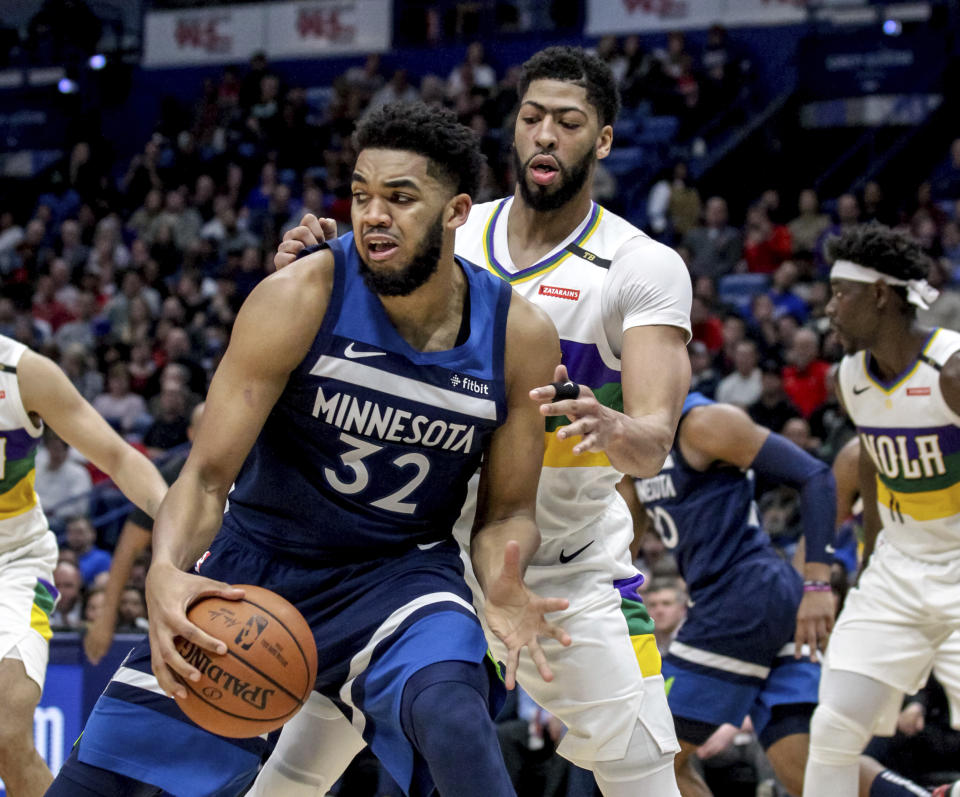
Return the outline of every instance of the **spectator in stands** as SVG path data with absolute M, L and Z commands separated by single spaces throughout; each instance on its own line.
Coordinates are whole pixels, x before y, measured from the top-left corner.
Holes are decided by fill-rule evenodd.
M 773 273 L 770 289 L 768 295 L 773 304 L 775 315 L 791 314 L 803 323 L 809 315 L 809 308 L 807 304 L 795 291 L 799 276 L 799 271 L 795 263 L 791 260 L 785 260 Z
M 690 390 L 699 392 L 708 397 L 713 398 L 720 379 L 712 365 L 712 360 L 709 350 L 703 342 L 698 340 L 692 340 L 688 347 L 688 352 L 691 365 L 691 379 Z
M 72 275 L 78 268 L 85 266 L 90 254 L 90 249 L 82 241 L 80 223 L 75 219 L 66 219 L 60 226 L 59 242 L 55 248 L 58 256 L 64 260 L 68 266 Z
M 163 387 L 159 395 L 158 409 L 153 422 L 146 431 L 143 441 L 151 456 L 157 456 L 188 441 L 187 430 L 189 425 L 188 420 L 189 413 L 187 392 L 184 388 L 173 385 Z
M 776 323 L 776 308 L 769 293 L 755 293 L 751 299 L 748 320 L 748 330 L 750 335 L 757 343 L 762 359 L 772 358 L 780 359 L 780 341 Z
M 718 372 L 724 376 L 734 371 L 736 349 L 739 343 L 745 339 L 747 329 L 745 320 L 735 311 L 730 310 L 724 315 L 722 330 L 722 345 L 714 358 L 714 365 Z
M 146 633 L 149 627 L 147 621 L 147 609 L 143 590 L 135 585 L 127 585 L 123 590 L 117 612 L 117 618 L 116 633 Z
M 51 522 L 65 521 L 72 516 L 86 514 L 89 509 L 89 493 L 92 488 L 91 478 L 86 468 L 70 457 L 70 448 L 50 427 L 45 427 L 43 435 L 43 446 L 37 451 L 35 465 L 35 489 L 45 514 Z
M 83 607 L 83 617 L 85 624 L 89 625 L 94 622 L 102 614 L 104 599 L 104 588 L 88 589 Z
M 128 208 L 136 208 L 144 204 L 148 192 L 153 189 L 162 191 L 163 185 L 158 166 L 160 157 L 162 138 L 159 134 L 155 134 L 145 145 L 142 153 L 134 156 L 131 160 L 126 173 L 121 181 L 121 191 L 125 197 Z
M 1 257 L 14 250 L 17 244 L 23 239 L 24 231 L 22 227 L 16 223 L 13 213 L 10 210 L 4 209 L 0 211 L 0 257 Z
M 793 252 L 804 251 L 813 251 L 819 238 L 830 225 L 830 217 L 819 210 L 819 201 L 815 190 L 807 188 L 801 191 L 798 198 L 798 216 L 788 223 L 788 227 L 791 237 Z
M 87 402 L 91 402 L 102 392 L 104 385 L 103 375 L 95 368 L 87 347 L 80 343 L 69 343 L 64 349 L 59 360 L 59 364 L 74 386 Z
M 94 400 L 93 406 L 115 430 L 125 435 L 129 435 L 145 425 L 145 416 L 147 416 L 147 407 L 143 397 L 131 391 L 130 374 L 126 363 L 115 363 L 109 370 L 107 380 L 107 390 Z
M 239 104 L 245 111 L 249 111 L 261 96 L 261 89 L 263 78 L 275 74 L 269 67 L 266 54 L 261 51 L 257 51 L 250 58 L 247 71 L 240 83 L 238 89 Z
M 644 595 L 643 600 L 655 625 L 656 644 L 661 655 L 665 655 L 669 646 L 686 617 L 688 596 L 682 579 L 663 579 L 654 581 Z
M 887 202 L 881 186 L 875 181 L 869 181 L 864 185 L 862 207 L 862 222 L 876 221 L 893 227 L 897 222 L 896 214 Z
M 788 364 L 783 368 L 783 384 L 786 395 L 799 410 L 804 418 L 808 418 L 827 399 L 826 376 L 831 365 L 820 358 L 820 341 L 816 332 L 808 327 L 797 329 L 787 353 Z
M 790 419 L 786 422 L 780 432 L 781 435 L 808 453 L 815 455 L 821 444 L 820 440 L 812 436 L 809 422 L 804 418 L 798 416 Z
M 693 228 L 683 237 L 683 245 L 689 249 L 691 254 L 690 271 L 693 276 L 707 275 L 716 278 L 732 272 L 742 257 L 742 237 L 739 231 L 728 224 L 728 213 L 726 200 L 718 196 L 707 199 L 704 215 L 704 224 Z
M 944 265 L 947 270 L 947 281 L 954 284 L 960 281 L 960 223 L 951 219 L 944 226 L 941 237 L 941 246 Z
M 698 190 L 688 182 L 688 165 L 681 161 L 674 165 L 670 189 L 668 208 L 669 218 L 677 240 L 682 240 L 698 223 L 701 213 L 701 199 Z
M 836 215 L 837 221 L 821 233 L 814 249 L 817 265 L 821 270 L 825 272 L 827 262 L 826 253 L 826 245 L 828 240 L 840 236 L 848 229 L 856 225 L 860 222 L 861 209 L 857 197 L 849 192 L 838 197 L 836 201 Z
M 152 237 L 155 232 L 154 223 L 160 216 L 163 210 L 163 191 L 159 188 L 152 188 L 147 193 L 141 206 L 136 209 L 127 221 L 126 226 L 137 238 L 142 240 L 148 245 L 152 243 Z
M 60 594 L 56 607 L 49 619 L 51 628 L 55 630 L 77 630 L 83 626 L 82 609 L 82 598 L 84 582 L 80 569 L 74 564 L 68 561 L 59 561 L 53 572 L 54 578 L 54 585 Z
M 68 521 L 66 527 L 66 546 L 75 552 L 78 558 L 77 565 L 83 577 L 84 583 L 89 584 L 93 583 L 98 574 L 109 571 L 111 556 L 107 551 L 96 547 L 97 534 L 89 518 L 85 515 L 78 515 Z
M 447 95 L 452 101 L 463 95 L 473 88 L 478 88 L 489 94 L 496 87 L 497 79 L 495 70 L 485 62 L 483 45 L 479 42 L 473 42 L 467 48 L 465 59 L 452 70 L 447 81 Z
M 198 211 L 192 207 L 187 206 L 185 196 L 186 189 L 178 189 L 167 192 L 164 208 L 150 224 L 148 228 L 148 240 L 154 240 L 156 236 L 156 230 L 162 225 L 167 225 L 172 230 L 174 242 L 180 251 L 187 251 L 199 236 L 203 221 Z
M 397 69 L 391 78 L 372 98 L 367 106 L 366 113 L 387 104 L 398 102 L 414 102 L 420 97 L 416 88 L 409 82 L 407 69 Z
M 753 273 L 773 273 L 784 260 L 790 257 L 792 250 L 792 243 L 789 230 L 786 226 L 772 223 L 765 205 L 757 203 L 749 208 L 745 223 L 743 256 L 748 270 Z
M 951 144 L 949 157 L 934 173 L 931 179 L 933 195 L 939 199 L 960 199 L 960 138 L 955 138 Z
M 783 387 L 782 369 L 779 362 L 775 360 L 765 360 L 761 366 L 762 379 L 760 399 L 748 408 L 748 413 L 755 422 L 773 431 L 779 432 L 790 418 L 797 416 L 799 412 L 786 396 Z
M 49 273 L 40 275 L 36 280 L 36 288 L 33 295 L 31 312 L 35 320 L 45 322 L 54 333 L 65 323 L 74 320 L 75 316 L 71 310 L 55 297 L 55 284 Z
M 744 339 L 736 344 L 734 356 L 734 370 L 720 381 L 716 388 L 715 399 L 720 402 L 732 404 L 745 409 L 759 400 L 762 389 L 762 377 L 758 363 L 759 359 L 757 345 L 753 340 Z
M 820 441 L 820 446 L 816 453 L 818 457 L 828 462 L 832 462 L 840 450 L 855 434 L 855 429 L 838 398 L 836 388 L 836 375 L 839 365 L 835 363 L 830 366 L 826 376 L 826 385 L 827 399 L 810 415 L 810 434 Z

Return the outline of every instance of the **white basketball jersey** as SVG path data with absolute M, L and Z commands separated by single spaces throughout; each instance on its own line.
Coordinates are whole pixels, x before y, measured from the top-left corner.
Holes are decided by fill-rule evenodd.
M 909 556 L 930 561 L 939 561 L 954 558 L 960 554 L 960 417 L 948 407 L 940 390 L 940 370 L 953 353 L 960 350 L 960 333 L 941 328 L 933 330 L 916 361 L 902 373 L 885 383 L 870 369 L 870 354 L 861 352 L 845 357 L 840 366 L 839 377 L 843 401 L 858 430 L 861 445 L 869 454 L 877 470 L 877 498 L 885 539 Z
M 558 329 L 564 363 L 572 380 L 591 388 L 600 402 L 619 411 L 623 410 L 619 352 L 614 353 L 603 325 L 602 290 L 614 254 L 630 239 L 647 236 L 631 224 L 593 203 L 589 214 L 575 230 L 548 255 L 530 267 L 519 270 L 512 267 L 507 246 L 507 219 L 512 197 L 474 206 L 465 225 L 456 232 L 456 254 L 499 275 L 527 300 L 542 307 Z M 581 438 L 559 439 L 556 432 L 569 421 L 564 417 L 547 419 L 545 456 L 538 497 L 537 519 L 543 539 L 550 539 L 580 529 L 604 512 L 614 499 L 616 482 L 621 478 L 604 453 L 573 454 L 572 448 Z M 461 523 L 474 515 L 475 482 L 464 507 Z
M 17 377 L 17 366 L 26 347 L 10 338 L 0 335 L 0 553 L 29 544 L 47 532 L 48 524 L 34 489 L 35 475 L 34 459 L 43 427 L 34 425 L 22 403 Z

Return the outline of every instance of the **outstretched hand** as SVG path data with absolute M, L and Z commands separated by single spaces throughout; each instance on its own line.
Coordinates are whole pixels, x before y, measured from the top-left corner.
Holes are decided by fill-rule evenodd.
M 337 225 L 335 220 L 328 218 L 319 218 L 308 212 L 302 218 L 299 225 L 287 231 L 278 247 L 277 253 L 274 257 L 274 265 L 277 271 L 294 262 L 301 251 L 309 247 L 337 237 Z
M 818 651 L 825 650 L 834 622 L 834 604 L 832 592 L 826 591 L 820 592 L 805 592 L 798 609 L 795 637 L 795 659 L 801 659 L 804 644 L 809 647 L 811 661 L 818 662 Z
M 160 686 L 167 695 L 183 699 L 187 697 L 187 692 L 181 681 L 195 681 L 201 678 L 200 672 L 186 661 L 176 648 L 175 639 L 181 637 L 210 652 L 223 655 L 227 650 L 226 644 L 190 622 L 186 615 L 188 607 L 202 597 L 218 596 L 231 600 L 239 600 L 245 595 L 243 590 L 224 583 L 184 572 L 170 565 L 155 565 L 148 572 L 146 585 L 151 651 L 151 666 Z
M 512 690 L 515 686 L 520 652 L 523 647 L 527 648 L 544 681 L 552 681 L 553 675 L 538 640 L 541 636 L 553 638 L 565 646 L 571 645 L 570 636 L 561 628 L 545 619 L 544 614 L 567 609 L 570 601 L 557 598 L 543 598 L 532 592 L 523 581 L 520 565 L 520 549 L 517 541 L 510 541 L 505 545 L 503 566 L 497 579 L 486 585 L 484 611 L 487 624 L 507 648 L 505 687 Z

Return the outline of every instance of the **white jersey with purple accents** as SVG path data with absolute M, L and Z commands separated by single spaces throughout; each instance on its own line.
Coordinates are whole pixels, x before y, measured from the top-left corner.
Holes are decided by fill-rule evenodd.
M 588 216 L 555 248 L 535 264 L 518 270 L 510 255 L 507 236 L 507 221 L 513 197 L 473 206 L 467 223 L 457 231 L 456 254 L 499 275 L 526 299 L 542 307 L 558 328 L 564 363 L 572 380 L 590 387 L 600 402 L 622 412 L 621 366 L 620 359 L 624 331 L 634 326 L 661 325 L 681 327 L 689 340 L 692 293 L 688 271 L 678 255 L 621 218 L 592 202 Z M 572 450 L 578 439 L 559 440 L 556 432 L 569 421 L 565 418 L 548 418 L 546 426 L 546 449 L 539 491 L 537 520 L 544 539 L 556 538 L 580 529 L 602 515 L 616 497 L 615 486 L 620 477 L 604 452 L 574 455 Z M 476 492 L 471 490 L 463 515 L 472 518 Z

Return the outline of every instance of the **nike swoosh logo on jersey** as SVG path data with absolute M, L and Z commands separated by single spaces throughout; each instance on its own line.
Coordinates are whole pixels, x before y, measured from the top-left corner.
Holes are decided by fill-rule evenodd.
M 355 343 L 351 342 L 344 351 L 345 356 L 349 359 L 356 359 L 380 356 L 385 356 L 387 352 L 379 351 L 356 351 L 354 348 Z
M 569 555 L 565 555 L 563 549 L 560 551 L 559 560 L 561 564 L 567 563 L 578 556 L 596 541 L 592 540 L 585 545 Z
M 869 389 L 870 387 L 869 385 L 861 387 L 854 387 L 853 390 L 854 395 L 859 395 Z

